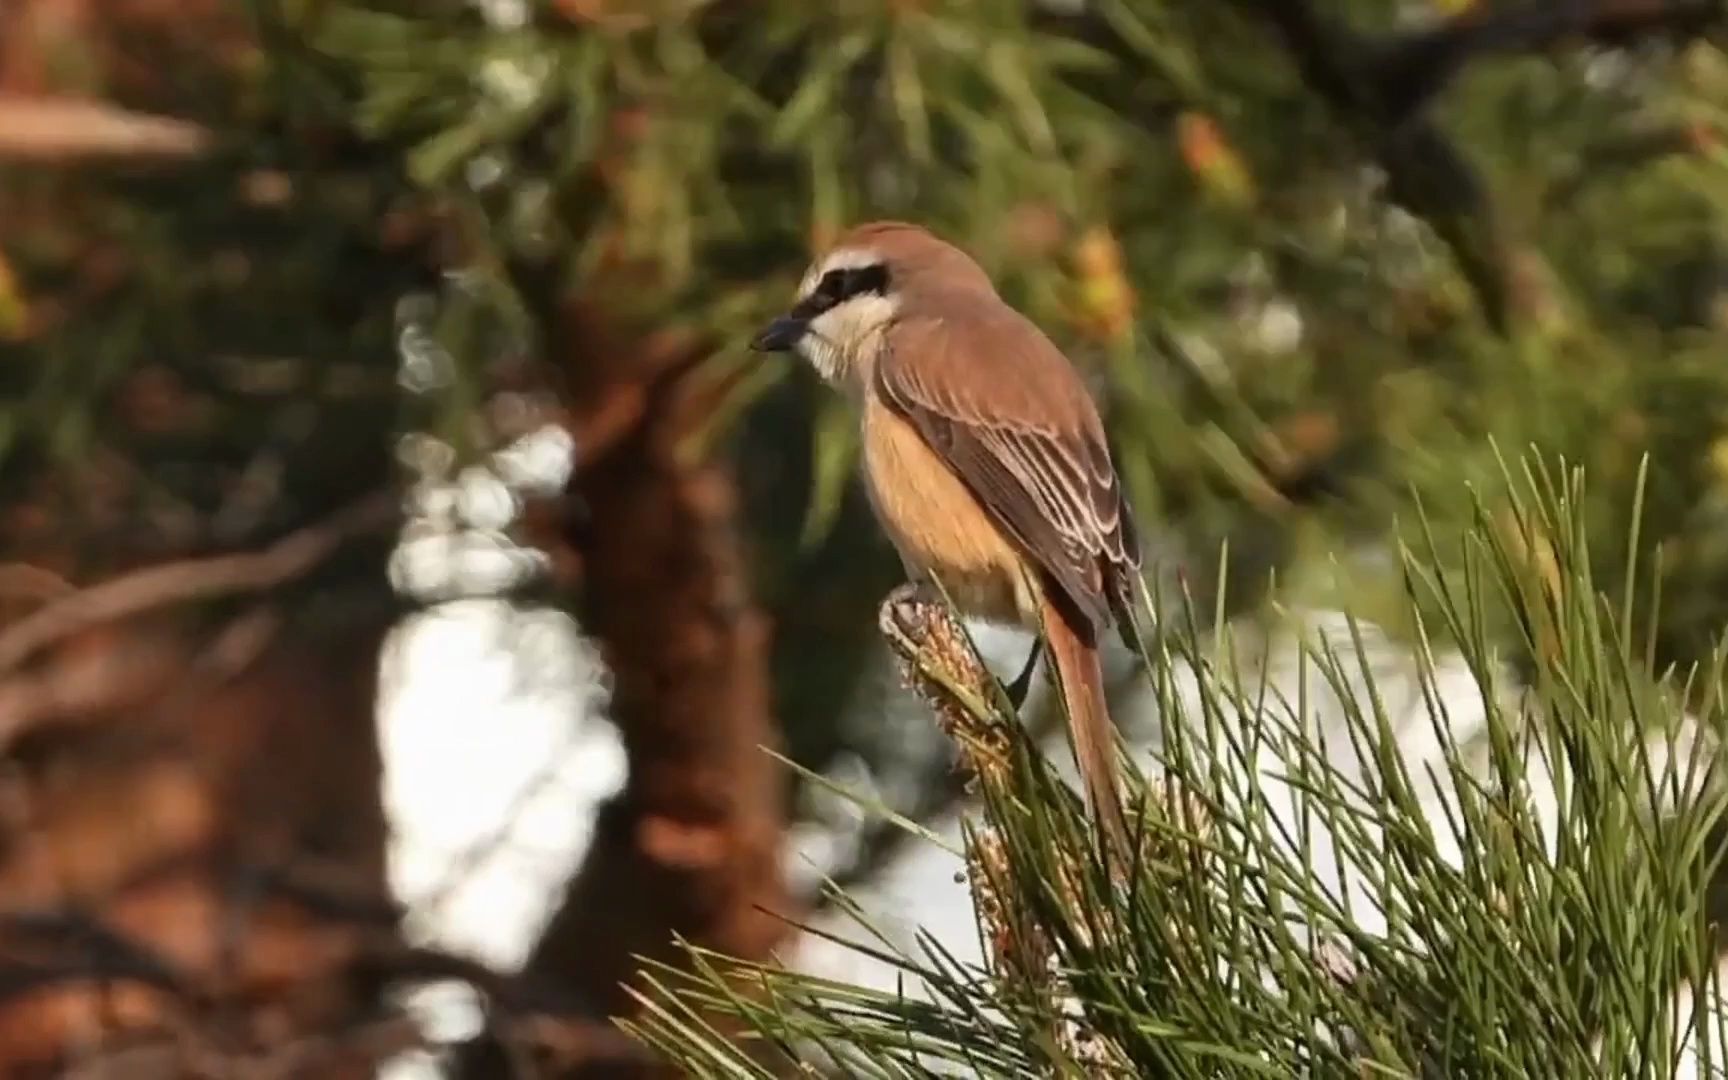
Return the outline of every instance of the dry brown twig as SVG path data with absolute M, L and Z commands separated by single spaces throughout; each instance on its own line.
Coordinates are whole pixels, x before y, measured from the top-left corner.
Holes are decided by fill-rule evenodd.
M 47 604 L 0 632 L 0 674 L 13 670 L 43 648 L 87 628 L 177 604 L 271 590 L 302 576 L 336 553 L 350 539 L 385 528 L 395 521 L 400 511 L 394 496 L 379 495 L 364 499 L 324 521 L 290 534 L 261 551 L 174 561 L 144 568 L 75 592 Z
M 208 129 L 188 121 L 131 111 L 97 101 L 0 93 L 0 158 L 53 162 L 99 158 L 185 158 L 201 155 L 209 149 L 212 139 Z

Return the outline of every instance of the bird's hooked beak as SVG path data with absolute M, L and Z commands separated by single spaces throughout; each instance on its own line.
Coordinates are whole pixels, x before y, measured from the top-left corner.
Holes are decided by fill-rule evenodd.
M 763 352 L 782 352 L 792 349 L 802 339 L 809 329 L 809 321 L 796 315 L 785 315 L 775 319 L 751 341 L 751 350 Z

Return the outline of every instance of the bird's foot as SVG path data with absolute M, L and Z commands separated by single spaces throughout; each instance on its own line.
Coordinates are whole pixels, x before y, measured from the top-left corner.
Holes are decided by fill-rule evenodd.
M 879 605 L 878 620 L 883 630 L 893 636 L 892 630 L 897 626 L 903 634 L 906 627 L 923 622 L 932 608 L 941 607 L 941 598 L 923 582 L 914 581 L 897 586 L 886 595 Z
M 879 625 L 891 641 L 909 642 L 914 638 L 929 638 L 935 625 L 940 623 L 942 630 L 934 635 L 954 643 L 964 639 L 964 632 L 956 621 L 940 590 L 927 581 L 919 579 L 897 586 L 886 595 L 879 608 Z M 1022 669 L 1011 682 L 989 676 L 969 647 L 966 652 L 973 655 L 965 667 L 977 669 L 986 688 L 992 680 L 1000 688 L 1012 711 L 1017 713 L 1029 695 L 1033 677 L 1043 650 L 1043 639 L 1035 639 Z
M 910 603 L 940 603 L 941 597 L 926 581 L 914 580 L 902 584 L 892 589 L 883 600 L 883 605 L 890 605 Z
M 907 655 L 932 635 L 933 631 L 952 622 L 952 615 L 939 591 L 924 581 L 915 579 L 891 590 L 880 603 L 878 611 L 878 626 L 890 641 Z
M 944 727 L 951 730 L 970 729 L 977 721 L 969 712 L 975 702 L 989 700 L 1000 685 L 979 657 L 958 617 L 935 589 L 916 583 L 897 587 L 884 598 L 879 610 L 879 626 L 892 650 L 898 655 L 910 686 L 933 704 Z M 955 690 L 963 691 L 964 700 L 955 698 Z

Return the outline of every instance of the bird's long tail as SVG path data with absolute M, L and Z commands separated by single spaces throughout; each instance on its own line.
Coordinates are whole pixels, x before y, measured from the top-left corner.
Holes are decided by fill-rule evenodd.
M 1121 803 L 1115 757 L 1114 730 L 1108 713 L 1098 649 L 1090 632 L 1075 625 L 1074 620 L 1057 605 L 1045 599 L 1042 612 L 1045 636 L 1065 705 L 1074 751 L 1086 796 L 1117 854 L 1126 859 L 1129 852 L 1128 834 Z

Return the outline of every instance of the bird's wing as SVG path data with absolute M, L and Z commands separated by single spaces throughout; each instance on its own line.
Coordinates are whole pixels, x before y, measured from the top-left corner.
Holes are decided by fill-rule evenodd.
M 875 376 L 880 399 L 908 421 L 951 468 L 1002 528 L 1096 629 L 1109 621 L 1112 607 L 1131 604 L 1128 582 L 1140 564 L 1134 527 L 1122 495 L 1094 404 L 1068 360 L 1035 326 L 1008 306 L 996 303 L 961 308 L 961 315 L 903 315 L 890 331 L 888 348 L 878 361 Z

